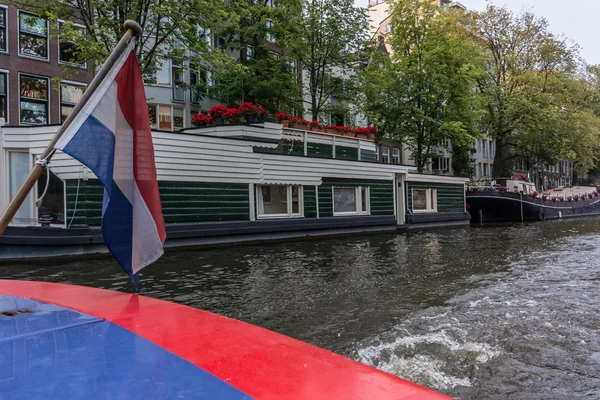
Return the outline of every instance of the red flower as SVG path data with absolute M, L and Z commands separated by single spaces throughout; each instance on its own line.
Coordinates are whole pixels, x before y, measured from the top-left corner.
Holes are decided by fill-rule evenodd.
M 311 126 L 315 126 L 315 127 L 319 125 L 319 121 L 317 120 L 312 120 L 314 121 L 310 121 L 309 124 Z
M 240 114 L 251 113 L 255 113 L 259 115 L 265 114 L 265 111 L 262 105 L 258 104 L 254 104 L 253 102 L 246 102 L 241 105 L 240 105 L 238 111 L 239 109 Z
M 199 114 L 195 113 L 192 117 L 191 123 L 195 125 L 198 124 L 198 125 L 203 124 L 210 124 L 212 121 L 212 117 L 209 115 L 203 114 Z
M 240 111 L 236 108 L 227 108 L 225 112 L 222 114 L 222 118 L 227 119 L 232 119 L 236 117 L 240 117 L 241 115 Z
M 223 113 L 224 115 L 228 110 L 225 106 L 221 105 L 214 105 L 208 112 L 209 114 L 214 117 L 223 117 Z

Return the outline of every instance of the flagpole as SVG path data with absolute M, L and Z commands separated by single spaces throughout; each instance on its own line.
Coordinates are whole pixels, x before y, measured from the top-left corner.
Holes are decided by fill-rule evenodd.
M 125 33 L 124 34 L 86 90 L 72 112 L 61 126 L 40 157 L 41 163 L 36 163 L 11 201 L 3 213 L 0 217 L 0 236 L 2 235 L 10 222 L 45 169 L 45 164 L 50 161 L 55 152 L 54 147 L 60 138 L 97 89 L 115 63 L 133 39 L 140 36 L 142 32 L 140 25 L 136 22 L 128 19 L 124 24 Z

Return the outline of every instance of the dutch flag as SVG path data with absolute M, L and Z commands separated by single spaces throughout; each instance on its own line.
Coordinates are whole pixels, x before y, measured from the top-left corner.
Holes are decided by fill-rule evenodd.
M 105 187 L 102 211 L 102 233 L 107 247 L 128 275 L 137 289 L 138 271 L 155 261 L 163 254 L 163 246 L 166 235 L 159 194 L 153 146 L 143 81 L 133 45 L 130 43 L 95 92 L 58 141 L 55 147 L 79 161 L 93 171 Z

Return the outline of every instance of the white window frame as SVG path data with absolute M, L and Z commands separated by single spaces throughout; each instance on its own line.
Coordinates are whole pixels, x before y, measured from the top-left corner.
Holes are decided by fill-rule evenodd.
M 4 20 L 5 26 L 4 25 L 5 34 L 5 43 L 6 49 L 4 50 L 0 49 L 0 53 L 4 54 L 8 54 L 9 52 L 9 42 L 8 21 L 9 17 L 8 12 L 9 10 L 7 5 L 1 4 L 0 3 L 0 8 L 4 9 L 5 15 L 5 22 Z
M 272 32 L 272 30 L 274 26 L 273 20 L 269 19 L 266 22 L 266 41 L 270 43 L 274 43 L 276 42 L 275 37 Z
M 33 74 L 18 72 L 18 88 L 19 92 L 18 107 L 18 120 L 20 126 L 36 126 L 51 125 L 51 89 L 50 85 L 51 85 L 50 77 Z M 47 82 L 47 124 L 37 124 L 21 123 L 21 79 L 22 75 L 45 79 Z
M 17 49 L 19 57 L 29 58 L 30 59 L 46 61 L 50 61 L 50 41 L 49 22 L 47 18 L 44 18 L 34 13 L 22 10 L 18 10 L 17 17 L 17 29 L 18 49 Z M 41 19 L 45 19 L 46 23 L 46 46 L 47 56 L 46 58 L 34 56 L 22 53 L 21 54 L 20 41 L 20 17 L 21 13 L 32 15 Z
M 82 64 L 78 64 L 66 61 L 62 61 L 61 59 L 60 42 L 60 24 L 66 22 L 65 20 L 59 19 L 58 22 L 58 32 L 59 34 L 57 40 L 57 46 L 58 64 L 63 65 L 68 65 L 77 68 L 83 69 L 87 69 L 87 61 Z M 85 35 L 87 35 L 87 30 L 85 26 L 85 25 L 80 24 L 76 23 L 73 23 L 73 26 L 83 29 L 84 36 Z
M 84 87 L 84 93 L 87 88 L 88 84 L 84 82 L 73 81 L 67 80 L 61 80 L 61 84 L 59 92 L 59 99 L 60 113 L 61 123 L 63 123 L 62 118 L 62 108 L 63 104 L 62 95 L 62 91 L 63 89 L 62 84 L 66 84 L 67 85 Z M 76 105 L 77 104 L 72 105 L 75 107 Z M 70 104 L 65 103 L 65 104 L 70 105 Z
M 246 47 L 246 60 L 248 61 L 252 59 L 253 59 L 254 55 L 254 49 L 252 46 L 248 45 Z
M 412 213 L 437 213 L 437 189 L 429 188 L 411 188 Z M 415 190 L 426 190 L 426 210 L 414 210 L 414 196 Z
M 381 159 L 382 163 L 388 163 L 388 165 L 391 161 L 390 152 L 390 148 L 388 147 L 382 147 L 381 154 Z M 384 160 L 384 157 L 387 157 L 387 161 Z
M 395 164 L 400 164 L 400 150 L 397 148 L 393 148 L 392 151 L 392 163 Z
M 186 125 L 186 120 L 185 107 L 180 107 L 172 105 L 166 104 L 149 103 L 147 107 L 154 107 L 156 111 L 156 117 L 157 119 L 155 127 L 151 123 L 151 129 L 161 130 L 160 125 L 160 107 L 170 107 L 171 125 L 170 131 L 175 133 L 174 122 L 174 114 L 173 110 L 178 109 L 183 110 L 183 127 L 178 129 L 185 129 L 187 124 Z
M 259 219 L 290 218 L 299 218 L 304 217 L 303 187 L 302 185 L 273 185 L 266 184 L 262 185 L 256 185 L 256 201 L 257 209 L 256 218 Z M 287 213 L 273 214 L 260 214 L 258 205 L 262 203 L 263 199 L 262 192 L 262 187 L 269 187 L 272 186 L 286 186 Z M 299 213 L 293 213 L 292 211 L 293 207 L 292 202 L 292 186 L 298 187 L 298 207 Z
M 342 216 L 365 215 L 370 215 L 370 186 L 332 186 L 332 204 L 333 216 Z M 335 189 L 355 189 L 356 211 L 344 212 L 335 212 Z M 364 187 L 366 194 L 366 199 L 362 199 L 362 190 Z M 366 211 L 362 211 L 363 200 L 366 204 Z

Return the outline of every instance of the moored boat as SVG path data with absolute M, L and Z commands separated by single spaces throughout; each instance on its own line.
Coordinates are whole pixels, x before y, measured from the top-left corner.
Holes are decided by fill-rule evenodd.
M 488 185 L 471 185 L 466 193 L 467 209 L 471 213 L 472 221 L 476 223 L 489 222 L 516 221 L 541 221 L 549 219 L 559 219 L 587 215 L 600 214 L 600 198 L 595 187 L 576 186 L 571 188 L 558 188 L 538 193 L 534 184 L 525 180 L 516 177 L 511 179 L 491 181 Z

